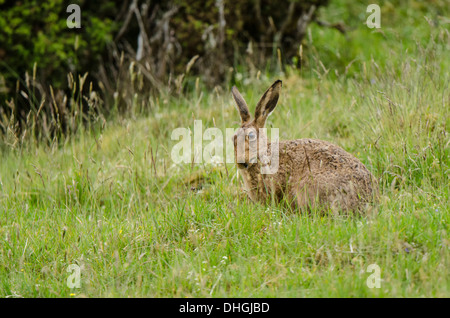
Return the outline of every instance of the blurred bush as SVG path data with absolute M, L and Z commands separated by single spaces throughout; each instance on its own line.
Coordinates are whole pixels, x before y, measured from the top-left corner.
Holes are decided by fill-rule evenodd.
M 165 89 L 178 93 L 182 92 L 185 78 L 188 74 L 202 77 L 203 81 L 212 86 L 231 79 L 230 67 L 244 65 L 248 68 L 259 68 L 269 59 L 280 55 L 288 59 L 298 53 L 299 46 L 309 23 L 314 20 L 318 8 L 327 4 L 328 0 L 285 1 L 263 0 L 242 1 L 234 0 L 175 0 L 159 1 L 141 0 L 109 1 L 105 0 L 79 1 L 50 0 L 44 2 L 35 0 L 0 1 L 0 131 L 4 133 L 10 128 L 18 132 L 29 116 L 34 115 L 39 130 L 40 115 L 47 121 L 46 125 L 59 133 L 66 133 L 70 127 L 68 118 L 78 112 L 98 111 L 101 106 L 104 113 L 131 108 L 137 95 L 144 99 L 151 91 Z M 81 9 L 81 28 L 68 29 L 66 22 L 71 13 L 65 12 L 70 3 L 77 3 Z M 80 88 L 81 81 L 88 84 Z M 91 96 L 98 90 L 98 96 Z M 89 121 L 89 116 L 83 119 Z

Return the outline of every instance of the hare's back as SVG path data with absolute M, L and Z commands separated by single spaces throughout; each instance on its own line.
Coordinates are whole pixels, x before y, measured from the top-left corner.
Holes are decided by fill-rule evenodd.
M 286 141 L 284 145 L 279 149 L 284 149 L 286 154 L 290 154 L 289 157 L 294 170 L 313 175 L 324 175 L 328 176 L 333 175 L 333 179 L 338 178 L 345 180 L 349 178 L 364 181 L 371 179 L 371 174 L 362 162 L 354 156 L 335 144 L 326 141 L 314 139 L 298 139 L 296 140 Z
M 348 209 L 353 209 L 358 206 L 363 202 L 370 200 L 373 195 L 377 193 L 376 180 L 362 162 L 355 157 L 338 146 L 326 141 L 311 139 L 300 139 L 287 142 L 284 149 L 291 153 L 291 158 L 296 157 L 291 162 L 295 163 L 295 167 L 291 170 L 291 181 L 295 189 L 300 190 L 306 186 L 317 191 L 322 201 L 332 204 L 336 204 Z

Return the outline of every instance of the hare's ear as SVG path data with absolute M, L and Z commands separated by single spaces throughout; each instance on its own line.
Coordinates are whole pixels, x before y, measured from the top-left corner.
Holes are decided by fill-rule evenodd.
M 256 107 L 255 114 L 255 121 L 258 127 L 264 127 L 267 117 L 272 113 L 276 106 L 278 101 L 282 85 L 282 80 L 277 80 L 264 94 L 261 98 Z
M 242 122 L 243 123 L 248 122 L 250 119 L 250 115 L 248 107 L 244 99 L 238 90 L 234 85 L 232 88 L 232 94 L 237 106 L 238 111 L 239 111 Z

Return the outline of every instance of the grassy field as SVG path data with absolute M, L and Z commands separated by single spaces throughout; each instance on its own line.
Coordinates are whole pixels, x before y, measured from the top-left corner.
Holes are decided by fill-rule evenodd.
M 312 25 L 302 48 L 302 69 L 286 66 L 285 72 L 242 72 L 236 84 L 252 109 L 265 89 L 278 78 L 283 79 L 283 91 L 277 108 L 268 121 L 267 127 L 279 127 L 281 139 L 316 138 L 331 141 L 358 157 L 379 180 L 381 197 L 378 205 L 360 216 L 303 215 L 275 205 L 267 206 L 250 202 L 242 191 L 242 182 L 234 165 L 174 164 L 170 156 L 173 145 L 171 134 L 176 127 L 193 127 L 194 119 L 202 120 L 203 127 L 238 128 L 239 118 L 228 87 L 211 90 L 193 84 L 182 98 L 165 95 L 151 97 L 151 108 L 145 117 L 138 111 L 125 117 L 118 116 L 93 129 L 80 131 L 77 135 L 49 146 L 32 142 L 12 142 L 10 137 L 2 140 L 0 170 L 0 297 L 450 297 L 450 206 L 449 202 L 450 144 L 450 31 L 449 9 L 442 1 L 440 11 L 419 1 L 411 1 L 401 6 L 387 2 L 382 5 L 380 30 L 365 27 L 367 4 L 348 1 L 334 1 L 320 13 L 324 20 L 345 22 L 350 28 L 345 36 L 333 29 Z M 67 281 L 72 273 L 67 271 L 70 264 L 80 265 L 81 288 L 68 288 Z M 369 288 L 367 281 L 372 273 L 367 270 L 372 263 L 380 267 L 380 288 Z

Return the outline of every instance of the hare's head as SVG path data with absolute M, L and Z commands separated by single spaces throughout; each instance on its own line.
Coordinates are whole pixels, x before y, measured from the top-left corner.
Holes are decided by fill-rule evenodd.
M 248 106 L 236 87 L 232 87 L 232 94 L 237 106 L 241 119 L 241 126 L 233 137 L 235 157 L 235 161 L 239 169 L 247 169 L 259 161 L 263 163 L 268 159 L 264 157 L 267 153 L 267 135 L 264 128 L 266 120 L 276 107 L 282 85 L 281 81 L 277 80 L 263 95 L 257 105 L 255 111 L 255 116 L 253 120 L 251 118 Z

